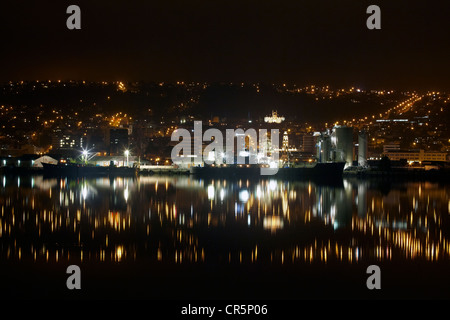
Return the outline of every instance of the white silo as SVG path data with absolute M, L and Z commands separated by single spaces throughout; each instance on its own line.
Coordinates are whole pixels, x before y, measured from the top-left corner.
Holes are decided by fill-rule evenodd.
M 330 136 L 329 135 L 324 133 L 325 134 L 322 134 L 318 143 L 317 154 L 317 158 L 320 162 L 325 163 L 331 160 L 331 149 L 332 149 Z
M 365 167 L 367 166 L 367 155 L 368 145 L 367 134 L 363 129 L 358 135 L 358 166 Z
M 353 162 L 353 128 L 345 126 L 334 126 L 336 142 L 336 161 L 341 161 L 346 162 L 346 167 L 351 166 Z

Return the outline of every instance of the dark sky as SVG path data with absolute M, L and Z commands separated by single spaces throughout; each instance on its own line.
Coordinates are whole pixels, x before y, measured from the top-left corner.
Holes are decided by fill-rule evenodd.
M 208 1 L 185 0 L 179 1 L 117 1 L 45 0 L 35 1 L 3 0 L 0 12 L 1 35 L 0 58 L 0 81 L 29 79 L 131 80 L 166 81 L 246 81 L 328 84 L 335 86 L 356 85 L 371 88 L 385 87 L 450 90 L 450 1 L 401 0 L 379 1 L 352 0 L 278 1 L 267 0 L 253 1 L 246 0 Z M 382 30 L 369 31 L 366 27 L 366 7 L 371 4 L 380 5 L 382 12 Z M 81 7 L 82 30 L 67 30 L 66 25 L 66 7 L 75 3 Z

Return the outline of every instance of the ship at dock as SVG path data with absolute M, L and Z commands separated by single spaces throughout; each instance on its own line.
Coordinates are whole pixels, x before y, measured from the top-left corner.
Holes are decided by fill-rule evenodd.
M 333 162 L 325 163 L 315 162 L 309 163 L 296 164 L 295 166 L 284 167 L 278 168 L 278 171 L 273 175 L 261 175 L 261 165 L 242 164 L 226 165 L 213 165 L 195 166 L 190 168 L 190 174 L 195 177 L 202 178 L 257 178 L 277 178 L 291 180 L 305 180 L 309 179 L 330 180 L 342 179 L 345 163 L 346 162 Z
M 123 166 L 119 167 L 113 166 L 99 166 L 76 164 L 51 164 L 43 163 L 43 174 L 47 176 L 63 176 L 76 177 L 99 176 L 136 176 L 138 173 L 138 167 L 129 167 Z

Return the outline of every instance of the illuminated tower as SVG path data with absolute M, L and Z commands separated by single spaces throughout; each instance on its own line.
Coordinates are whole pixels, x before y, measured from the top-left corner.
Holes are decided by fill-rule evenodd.
M 282 150 L 286 152 L 288 151 L 288 145 L 289 147 L 288 140 L 288 135 L 287 131 L 285 131 L 283 137 L 282 146 Z

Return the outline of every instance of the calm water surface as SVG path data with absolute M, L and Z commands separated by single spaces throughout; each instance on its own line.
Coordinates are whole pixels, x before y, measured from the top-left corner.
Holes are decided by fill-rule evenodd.
M 136 178 L 55 179 L 38 176 L 2 176 L 0 182 L 0 260 L 1 276 L 0 289 L 5 297 L 121 297 L 168 298 L 299 298 L 374 297 L 407 298 L 448 297 L 450 253 L 449 185 L 430 182 L 400 182 L 344 180 L 333 185 L 321 184 L 310 181 L 251 180 L 200 180 L 188 177 L 143 176 Z M 66 269 L 69 264 L 78 264 L 82 271 L 82 291 L 74 293 L 65 288 Z M 372 264 L 380 265 L 382 272 L 382 290 L 375 292 L 366 289 L 366 268 Z

